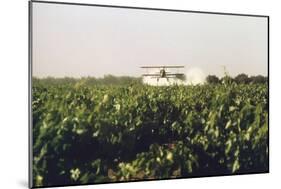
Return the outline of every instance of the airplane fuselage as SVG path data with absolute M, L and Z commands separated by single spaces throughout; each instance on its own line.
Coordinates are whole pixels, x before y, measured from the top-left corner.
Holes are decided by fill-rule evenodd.
M 160 72 L 160 76 L 161 78 L 165 78 L 166 77 L 166 73 L 165 69 L 161 69 Z

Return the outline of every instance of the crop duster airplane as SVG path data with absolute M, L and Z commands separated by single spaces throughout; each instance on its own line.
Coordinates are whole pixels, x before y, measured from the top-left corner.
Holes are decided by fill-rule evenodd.
M 150 69 L 159 69 L 159 71 L 152 73 L 142 74 L 143 77 L 147 77 L 156 78 L 158 83 L 160 78 L 166 78 L 168 82 L 169 80 L 169 78 L 173 78 L 180 79 L 184 78 L 186 76 L 182 73 L 174 72 L 174 73 L 166 71 L 168 70 L 166 69 L 172 70 L 170 69 L 175 69 L 184 68 L 184 66 L 142 66 L 139 68 Z

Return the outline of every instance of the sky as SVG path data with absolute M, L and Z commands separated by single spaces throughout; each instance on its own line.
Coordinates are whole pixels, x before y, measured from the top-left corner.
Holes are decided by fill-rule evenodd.
M 32 52 L 33 76 L 42 78 L 47 76 L 58 77 L 102 77 L 108 74 L 119 76 L 138 76 L 149 71 L 140 68 L 140 66 L 151 65 L 182 65 L 186 67 L 180 71 L 188 74 L 188 70 L 196 69 L 207 75 L 216 75 L 221 78 L 224 74 L 224 66 L 231 76 L 235 76 L 240 73 L 245 73 L 249 75 L 267 75 L 267 43 L 267 17 L 253 17 L 180 12 L 174 12 L 147 10 L 70 5 L 39 3 L 33 2 L 33 48 Z

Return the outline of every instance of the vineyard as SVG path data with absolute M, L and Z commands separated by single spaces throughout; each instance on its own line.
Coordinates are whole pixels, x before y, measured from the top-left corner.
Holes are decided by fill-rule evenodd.
M 124 85 L 88 85 L 81 82 L 74 84 L 52 85 L 43 85 L 36 81 L 32 87 L 33 133 L 33 181 L 35 186 L 51 186 L 124 181 L 160 179 L 250 173 L 268 172 L 268 89 L 267 84 L 209 84 L 194 86 L 167 86 L 157 87 L 138 84 Z

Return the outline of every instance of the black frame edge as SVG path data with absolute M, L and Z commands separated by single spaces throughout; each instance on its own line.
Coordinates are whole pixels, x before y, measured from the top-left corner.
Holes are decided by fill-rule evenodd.
M 270 173 L 270 133 L 269 135 L 270 131 L 270 18 L 271 17 L 267 16 L 267 68 L 268 68 L 267 72 L 268 82 L 267 80 L 268 87 L 267 91 L 268 95 L 268 134 L 267 132 L 268 138 L 268 142 L 267 140 L 268 146 L 268 173 Z
M 33 33 L 32 31 L 33 27 L 32 22 L 33 16 L 32 11 L 33 13 L 32 6 L 33 1 L 28 1 L 28 187 L 31 188 L 33 187 L 33 149 L 32 151 L 33 142 L 32 137 L 33 139 L 32 130 L 32 83 L 32 41 Z

